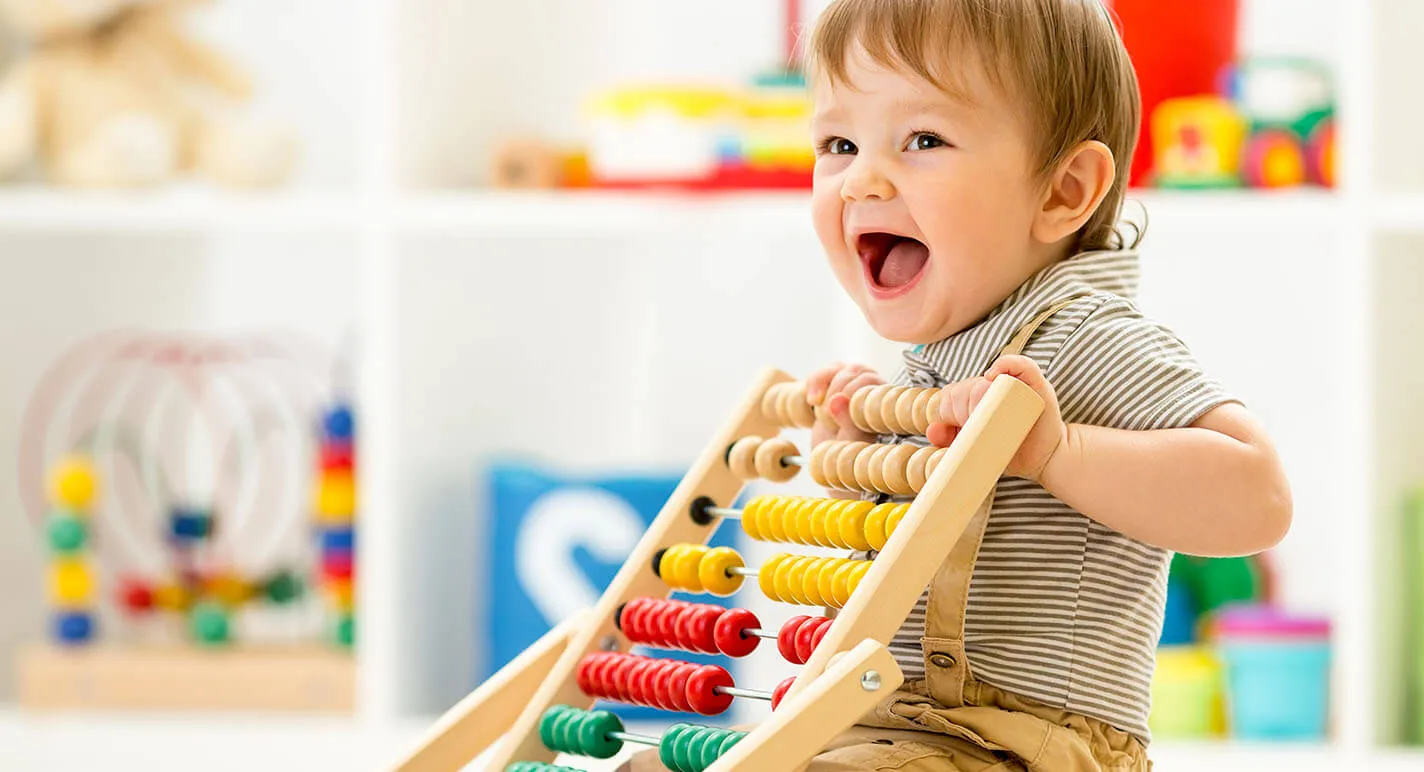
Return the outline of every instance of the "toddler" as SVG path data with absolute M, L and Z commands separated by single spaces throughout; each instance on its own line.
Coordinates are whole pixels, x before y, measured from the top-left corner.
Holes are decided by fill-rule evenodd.
M 1119 227 L 1127 173 L 1141 118 L 1135 74 L 1102 0 L 835 0 L 819 20 L 809 47 L 817 150 L 812 219 L 834 274 L 879 335 L 908 344 L 896 384 L 946 387 L 942 419 L 923 437 L 870 437 L 846 428 L 816 427 L 812 438 L 948 444 L 996 376 L 1015 376 L 1039 393 L 1047 406 L 1006 473 L 890 644 L 907 680 L 902 689 L 811 762 L 811 771 L 1147 770 L 1149 683 L 1163 615 L 1169 552 L 1233 556 L 1267 549 L 1282 539 L 1291 518 L 1290 492 L 1272 444 L 1247 410 L 1202 371 L 1180 338 L 1135 309 L 1138 234 Z M 849 393 L 884 380 L 863 365 L 834 365 L 811 377 L 807 394 L 847 428 Z M 631 769 L 660 769 L 654 756 L 642 755 Z

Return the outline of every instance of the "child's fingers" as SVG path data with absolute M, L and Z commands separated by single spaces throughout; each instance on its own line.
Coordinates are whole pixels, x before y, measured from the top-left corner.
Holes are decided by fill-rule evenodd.
M 841 391 L 833 395 L 828 403 L 828 407 L 839 426 L 838 438 L 845 440 L 865 439 L 871 434 L 858 428 L 850 415 L 849 406 L 851 396 L 859 389 L 884 383 L 878 374 L 872 371 L 866 371 L 850 380 Z
M 946 447 L 950 445 L 959 432 L 959 428 L 942 422 L 938 422 L 930 425 L 927 430 L 926 437 L 931 444 L 941 447 Z
M 828 397 L 843 392 L 848 383 L 868 370 L 865 366 L 853 364 L 843 367 L 833 375 L 825 393 Z
M 840 362 L 836 362 L 831 365 L 817 370 L 806 379 L 806 390 L 808 402 L 813 405 L 818 405 L 822 404 L 832 378 L 846 366 Z

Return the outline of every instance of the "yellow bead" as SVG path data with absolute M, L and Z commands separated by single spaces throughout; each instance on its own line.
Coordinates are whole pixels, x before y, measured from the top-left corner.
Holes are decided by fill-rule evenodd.
M 356 510 L 356 491 L 354 474 L 348 470 L 329 470 L 322 474 L 317 484 L 313 506 L 318 519 L 326 523 L 339 523 L 352 521 Z
M 672 581 L 668 582 L 671 586 L 691 592 L 703 592 L 703 587 L 699 579 L 698 571 L 703 557 L 708 550 L 704 545 L 682 544 L 673 558 L 671 568 Z M 665 559 L 664 577 L 667 578 L 666 557 Z
M 792 575 L 789 588 L 792 602 L 801 605 L 811 605 L 810 595 L 807 591 L 809 584 L 813 584 L 814 576 L 811 570 L 818 559 L 810 556 L 798 556 L 791 564 Z
M 63 559 L 52 564 L 50 576 L 50 587 L 52 599 L 55 605 L 70 608 L 88 606 L 92 599 L 94 588 L 94 581 L 92 572 L 88 565 L 81 560 L 75 559 Z
M 864 528 L 866 539 L 872 549 L 878 551 L 883 549 L 888 539 L 886 532 L 886 520 L 895 504 L 880 504 L 873 507 L 866 516 L 864 523 Z
M 188 589 L 182 585 L 174 583 L 163 583 L 156 586 L 153 591 L 153 600 L 156 607 L 164 610 L 179 612 L 184 611 L 191 607 L 193 600 L 192 596 Z
M 855 568 L 853 560 L 840 560 L 835 568 L 833 580 L 833 597 L 828 600 L 832 601 L 828 605 L 834 608 L 843 608 L 848 601 L 850 596 L 849 583 L 850 577 Z
M 821 564 L 817 577 L 817 594 L 819 598 L 817 605 L 831 606 L 834 596 L 834 581 L 836 565 L 833 561 Z
M 354 586 L 350 577 L 329 577 L 323 581 L 323 591 L 335 610 L 342 612 L 351 612 L 354 607 Z
M 885 526 L 887 541 L 894 533 L 896 529 L 904 517 L 908 512 L 910 505 L 907 503 L 894 505 L 894 508 L 887 517 Z
M 785 511 L 794 501 L 793 497 L 778 497 L 775 505 L 767 510 L 763 524 L 763 531 L 767 541 L 779 543 L 785 542 L 787 538 L 784 530 L 783 521 Z
M 238 607 L 250 600 L 256 594 L 256 588 L 249 582 L 234 574 L 218 574 L 208 578 L 204 583 L 205 593 L 228 607 Z
M 815 499 L 799 498 L 793 506 L 789 507 L 783 519 L 784 528 L 790 542 L 802 545 L 809 545 L 814 543 L 810 540 L 810 529 L 809 516 L 815 505 Z
M 806 586 L 806 593 L 811 605 L 825 606 L 830 595 L 825 591 L 833 587 L 827 578 L 833 574 L 833 558 L 818 558 L 814 564 Z
M 730 574 L 728 569 L 744 567 L 745 563 L 740 555 L 731 547 L 720 547 L 709 550 L 701 561 L 699 568 L 699 580 L 706 592 L 722 597 L 732 595 L 740 588 L 743 580 L 743 576 Z
M 758 571 L 758 584 L 764 596 L 773 601 L 780 601 L 781 597 L 777 594 L 777 576 L 781 569 L 781 563 L 790 555 L 778 554 L 768 559 Z
M 760 513 L 771 497 L 765 496 L 756 496 L 749 500 L 743 509 L 741 524 L 743 531 L 749 538 L 759 541 L 764 539 L 760 525 Z
M 871 547 L 865 536 L 865 519 L 874 506 L 871 502 L 855 502 L 857 506 L 845 509 L 839 523 L 839 533 L 841 541 L 852 550 L 867 550 Z
M 50 495 L 54 503 L 74 510 L 79 514 L 86 514 L 97 493 L 97 478 L 92 464 L 87 457 L 79 455 L 69 455 L 60 460 L 52 470 L 50 481 Z
M 854 561 L 856 565 L 853 568 L 848 578 L 848 591 L 847 600 L 853 595 L 861 582 L 869 571 L 873 564 L 871 561 Z
M 775 586 L 776 596 L 779 601 L 787 603 L 795 603 L 795 586 L 800 575 L 798 568 L 801 556 L 787 555 L 785 559 L 778 564 L 775 579 Z
M 808 519 L 809 535 L 811 544 L 824 547 L 831 546 L 827 541 L 826 530 L 826 522 L 831 518 L 834 511 L 839 505 L 841 501 L 834 499 L 819 499 L 810 512 Z

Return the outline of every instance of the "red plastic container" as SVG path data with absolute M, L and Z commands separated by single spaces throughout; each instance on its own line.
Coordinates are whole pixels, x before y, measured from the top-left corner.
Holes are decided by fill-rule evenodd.
M 1111 4 L 1119 21 L 1125 45 L 1133 61 L 1139 81 L 1143 105 L 1142 131 L 1131 171 L 1130 184 L 1141 185 L 1151 171 L 1153 154 L 1149 130 L 1151 112 L 1164 100 L 1174 97 L 1218 93 L 1221 74 L 1237 55 L 1239 0 L 1112 0 Z

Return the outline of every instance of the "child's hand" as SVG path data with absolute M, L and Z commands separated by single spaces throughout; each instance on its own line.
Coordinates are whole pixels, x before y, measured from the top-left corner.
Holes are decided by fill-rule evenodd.
M 854 425 L 849 416 L 850 396 L 860 387 L 884 384 L 884 380 L 875 372 L 864 365 L 836 363 L 812 374 L 807 380 L 807 398 L 811 405 L 823 407 L 835 422 L 834 427 L 823 420 L 818 420 L 812 428 L 812 443 L 813 447 L 826 440 L 874 441 L 874 434 L 862 431 Z
M 935 445 L 948 447 L 988 389 L 993 379 L 1002 375 L 1016 377 L 1035 391 L 1044 400 L 1044 410 L 1008 467 L 1005 474 L 1037 481 L 1056 451 L 1065 440 L 1067 432 L 1055 393 L 1035 362 L 1025 356 L 1009 355 L 997 359 L 986 375 L 963 381 L 945 387 L 941 401 L 941 423 L 931 424 L 926 436 Z

